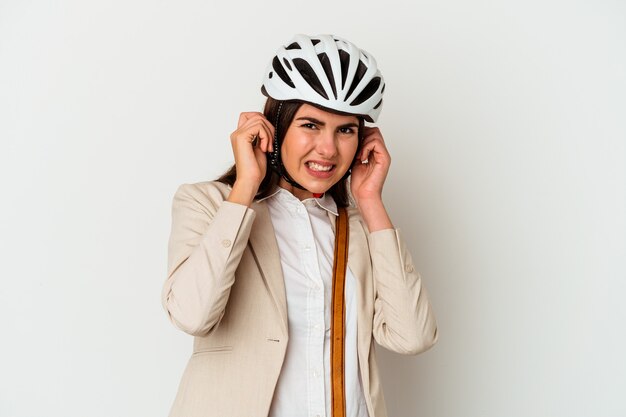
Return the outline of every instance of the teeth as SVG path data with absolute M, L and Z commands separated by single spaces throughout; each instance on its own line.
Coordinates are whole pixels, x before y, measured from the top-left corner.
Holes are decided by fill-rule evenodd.
M 331 170 L 333 166 L 332 165 L 326 166 L 320 165 L 313 162 L 309 162 L 308 165 L 312 170 L 319 171 L 325 171 L 323 172 L 329 171 Z

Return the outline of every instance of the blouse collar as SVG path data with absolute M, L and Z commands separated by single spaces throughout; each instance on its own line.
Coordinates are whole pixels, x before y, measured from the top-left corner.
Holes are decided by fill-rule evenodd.
M 329 193 L 324 193 L 320 198 L 313 197 L 302 200 L 301 203 L 307 205 L 311 201 L 321 208 L 337 216 L 338 216 L 337 204 Z M 288 202 L 301 201 L 287 190 L 277 185 L 274 190 L 267 196 L 255 201 L 260 202 L 272 198 L 278 198 L 282 201 Z

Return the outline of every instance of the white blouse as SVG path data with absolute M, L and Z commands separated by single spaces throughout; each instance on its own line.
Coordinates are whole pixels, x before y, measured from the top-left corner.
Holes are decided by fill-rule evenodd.
M 334 252 L 335 232 L 328 217 L 328 212 L 338 216 L 336 204 L 330 195 L 326 194 L 320 198 L 311 198 L 301 201 L 290 192 L 280 187 L 275 193 L 266 198 L 277 240 L 286 290 L 289 340 L 286 355 L 270 409 L 269 417 L 331 417 L 330 368 L 330 328 L 332 293 L 332 271 Z M 357 345 L 357 315 L 355 278 L 348 267 L 346 277 L 345 379 L 346 417 L 368 417 L 358 364 Z

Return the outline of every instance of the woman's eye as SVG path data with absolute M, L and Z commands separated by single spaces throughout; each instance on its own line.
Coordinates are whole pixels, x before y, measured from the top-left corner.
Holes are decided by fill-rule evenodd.
M 304 127 L 312 129 L 316 127 L 314 123 L 306 123 L 301 126 Z
M 343 127 L 345 128 L 340 128 L 340 132 L 346 134 L 350 134 L 354 133 L 354 129 L 350 127 Z

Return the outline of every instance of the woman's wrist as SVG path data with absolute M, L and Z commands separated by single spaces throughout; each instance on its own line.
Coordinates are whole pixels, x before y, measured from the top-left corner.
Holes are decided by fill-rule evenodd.
M 258 189 L 258 185 L 256 186 L 252 184 L 244 183 L 236 180 L 229 195 L 226 200 L 230 202 L 241 204 L 250 207 L 257 193 Z
M 370 233 L 380 230 L 389 229 L 393 229 L 394 227 L 381 199 L 362 199 L 357 201 L 357 205 Z

